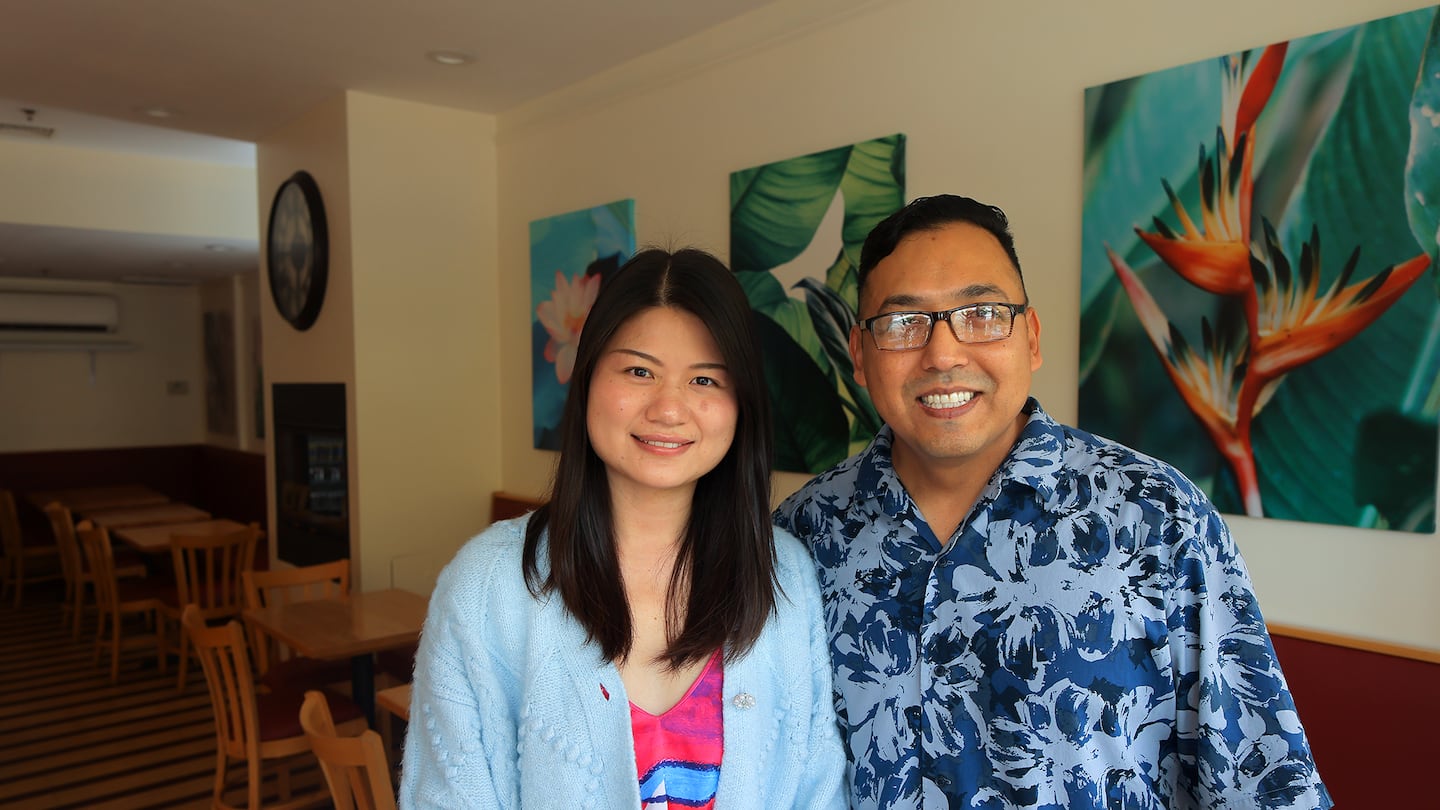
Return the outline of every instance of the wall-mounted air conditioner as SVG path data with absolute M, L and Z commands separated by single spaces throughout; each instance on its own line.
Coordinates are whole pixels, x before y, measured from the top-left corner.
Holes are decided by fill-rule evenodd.
M 97 334 L 117 331 L 119 322 L 119 302 L 115 297 L 107 295 L 10 291 L 0 290 L 0 330 L 9 331 L 40 332 L 55 334 L 74 333 Z

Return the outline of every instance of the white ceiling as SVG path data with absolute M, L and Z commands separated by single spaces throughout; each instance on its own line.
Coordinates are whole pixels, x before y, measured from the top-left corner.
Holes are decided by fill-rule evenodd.
M 759 0 L 333 0 L 12 0 L 3 7 L 6 40 L 0 50 L 0 123 L 54 127 L 50 138 L 0 134 L 34 143 L 153 154 L 253 167 L 254 142 L 346 89 L 487 113 L 498 113 L 772 2 Z M 66 278 L 176 277 L 197 279 L 258 268 L 257 241 L 227 244 L 223 253 L 206 247 L 223 241 L 0 223 L 0 275 Z M 458 68 L 440 65 L 425 56 L 439 49 L 473 54 L 475 62 Z M 143 112 L 157 107 L 173 113 L 162 121 Z

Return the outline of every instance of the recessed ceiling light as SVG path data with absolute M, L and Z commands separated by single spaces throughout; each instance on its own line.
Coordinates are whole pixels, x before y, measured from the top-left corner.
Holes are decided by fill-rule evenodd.
M 473 55 L 461 51 L 449 50 L 438 50 L 427 53 L 427 58 L 437 63 L 448 66 L 461 66 L 471 63 L 476 59 Z

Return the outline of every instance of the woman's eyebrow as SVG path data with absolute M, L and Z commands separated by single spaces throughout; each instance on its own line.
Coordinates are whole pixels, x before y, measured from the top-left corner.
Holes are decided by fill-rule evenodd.
M 615 348 L 610 351 L 614 354 L 624 354 L 634 356 L 656 365 L 663 365 L 659 358 L 644 352 L 635 349 L 623 348 Z
M 630 355 L 644 360 L 649 363 L 659 366 L 664 366 L 663 361 L 652 355 L 636 349 L 626 348 L 615 348 L 610 353 Z M 722 362 L 702 362 L 689 365 L 691 370 L 709 370 L 728 371 L 728 366 Z

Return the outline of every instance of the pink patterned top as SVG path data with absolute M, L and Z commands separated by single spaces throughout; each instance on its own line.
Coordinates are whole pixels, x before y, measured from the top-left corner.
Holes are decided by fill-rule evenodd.
M 642 810 L 660 810 L 664 808 L 700 808 L 712 810 L 718 786 L 723 749 L 723 675 L 722 658 L 718 652 L 713 655 L 700 675 L 681 701 L 661 715 L 653 715 L 631 703 L 630 709 L 637 764 Z

